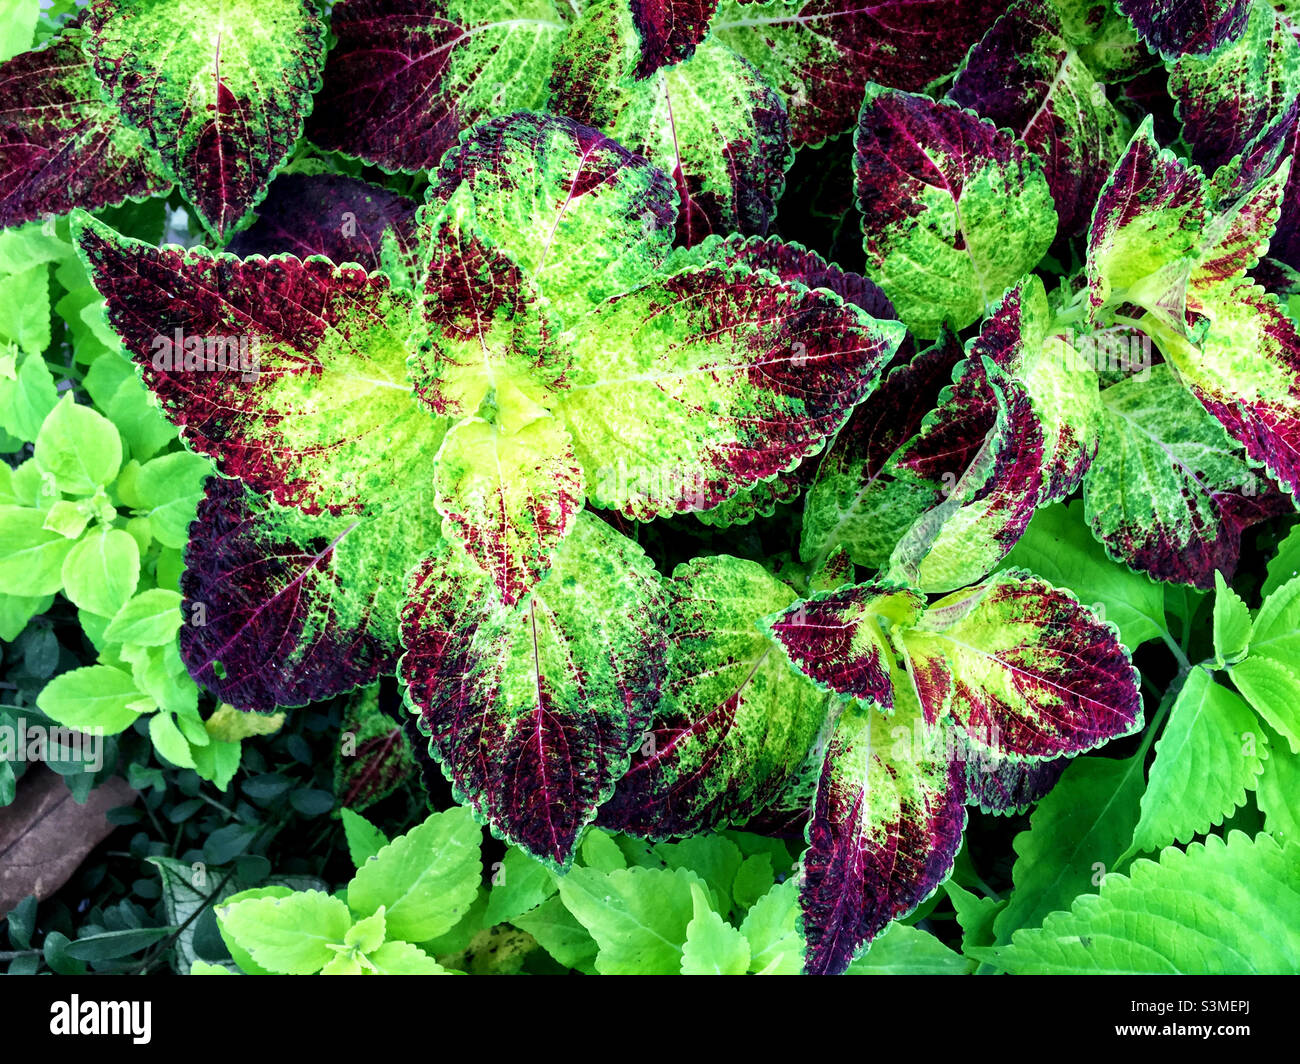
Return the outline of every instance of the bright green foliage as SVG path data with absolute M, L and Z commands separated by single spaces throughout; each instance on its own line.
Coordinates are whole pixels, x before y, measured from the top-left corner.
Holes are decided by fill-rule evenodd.
M 972 962 L 945 945 L 932 934 L 912 926 L 897 923 L 873 943 L 869 951 L 850 965 L 845 974 L 850 975 L 962 975 L 971 973 Z
M 750 961 L 750 946 L 745 936 L 711 909 L 702 889 L 698 884 L 691 883 L 691 891 L 694 914 L 686 930 L 686 938 L 682 952 L 681 972 L 685 975 L 742 975 L 747 971 Z
M 1098 895 L 1077 898 L 1069 912 L 1049 915 L 1042 928 L 1017 932 L 1010 945 L 988 951 L 989 959 L 1001 969 L 1018 974 L 1053 973 L 1100 974 L 1108 973 L 1295 974 L 1300 971 L 1300 863 L 1295 842 L 1282 847 L 1266 834 L 1251 838 L 1233 831 L 1226 842 L 1215 835 L 1183 851 L 1171 847 L 1163 852 L 1159 862 L 1137 861 L 1128 875 L 1108 877 Z
M 1240 697 L 1214 680 L 1206 669 L 1196 668 L 1188 677 L 1173 706 L 1165 728 L 1155 747 L 1155 757 L 1141 802 L 1141 817 L 1134 832 L 1133 845 L 1138 852 L 1153 852 L 1173 842 L 1184 843 L 1222 823 L 1247 801 L 1247 792 L 1254 789 L 1269 753 L 1268 743 L 1254 715 Z
M 1213 611 L 1213 638 L 1216 655 L 1215 662 L 1216 667 L 1238 662 L 1245 654 L 1249 645 L 1252 627 L 1250 611 L 1243 600 L 1227 584 L 1220 572 L 1216 572 L 1216 585 Z

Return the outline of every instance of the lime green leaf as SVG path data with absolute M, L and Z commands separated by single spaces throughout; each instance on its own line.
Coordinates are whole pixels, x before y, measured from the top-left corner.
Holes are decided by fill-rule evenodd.
M 70 391 L 57 405 L 42 425 L 36 438 L 34 456 L 39 468 L 53 477 L 59 490 L 72 494 L 85 495 L 93 493 L 96 488 L 106 485 L 116 477 L 122 461 L 121 442 L 117 430 L 109 420 L 89 407 L 76 404 Z
M 49 269 L 42 265 L 3 278 L 6 297 L 0 304 L 0 339 L 9 339 L 31 355 L 40 355 L 49 347 L 51 340 L 51 322 L 49 288 Z
M 70 600 L 80 608 L 105 617 L 113 618 L 135 591 L 140 571 L 140 552 L 136 540 L 124 530 L 102 527 L 93 530 L 73 546 L 63 562 L 61 575 L 64 592 Z
M 378 854 L 382 848 L 388 844 L 388 840 L 382 831 L 360 814 L 344 806 L 341 811 L 341 816 L 349 853 L 355 867 L 360 868 L 372 857 Z
M 520 915 L 534 909 L 558 890 L 556 876 L 543 864 L 521 850 L 510 846 L 499 867 L 493 867 L 491 879 L 492 885 L 483 922 L 489 926 L 513 920 Z
M 1207 669 L 1193 669 L 1171 710 L 1169 719 L 1155 748 L 1155 758 L 1141 802 L 1141 817 L 1134 833 L 1134 846 L 1141 851 L 1153 852 L 1173 842 L 1184 843 L 1220 824 L 1247 801 L 1247 792 L 1254 789 L 1267 755 L 1267 741 L 1254 715 L 1239 696 L 1214 681 Z
M 23 441 L 34 441 L 46 419 L 57 405 L 58 395 L 53 377 L 40 353 L 23 355 L 18 362 L 15 375 L 10 377 L 0 373 L 0 426 Z
M 42 6 L 37 0 L 0 0 L 0 62 L 27 50 L 31 45 Z
M 73 542 L 58 532 L 44 529 L 45 514 L 36 508 L 0 505 L 0 592 L 30 598 L 50 594 L 63 588 L 62 567 L 74 546 Z
M 1221 572 L 1215 571 L 1216 588 L 1213 609 L 1213 636 L 1216 655 L 1215 666 L 1219 667 L 1239 661 L 1246 653 L 1250 640 L 1252 628 L 1251 614 L 1245 603 L 1226 582 Z
M 141 694 L 131 675 L 115 667 L 96 665 L 65 672 L 52 680 L 37 697 L 37 707 L 58 723 L 81 730 L 103 728 L 106 734 L 116 734 L 134 723 L 139 714 L 129 707 L 140 699 Z
M 342 943 L 353 923 L 352 916 L 343 902 L 320 891 L 290 892 L 282 897 L 247 898 L 218 907 L 217 914 L 223 933 L 231 937 L 261 966 L 273 972 L 288 974 L 311 974 L 319 971 L 337 955 L 329 946 Z
M 1010 944 L 990 951 L 991 961 L 1011 973 L 1096 974 L 1144 973 L 1167 974 L 1297 974 L 1300 970 L 1300 850 L 1294 842 L 1284 848 L 1266 834 L 1250 838 L 1234 831 L 1226 842 L 1215 835 L 1182 851 L 1172 847 L 1162 852 L 1159 862 L 1137 860 L 1129 875 L 1107 876 L 1098 895 L 1078 898 L 1069 912 L 1050 914 L 1040 929 L 1018 931 Z
M 195 763 L 189 744 L 177 725 L 171 713 L 165 709 L 149 717 L 149 733 L 157 752 L 173 764 L 185 768 L 195 768 Z
M 681 960 L 681 973 L 685 975 L 744 975 L 750 965 L 750 948 L 747 938 L 710 908 L 705 892 L 697 882 L 690 885 L 693 906 L 693 916 L 687 927 Z
M 395 939 L 419 942 L 441 935 L 457 923 L 477 892 L 481 869 L 480 857 L 481 831 L 466 808 L 459 807 L 431 815 L 424 823 L 383 847 L 375 858 L 359 868 L 348 889 L 348 903 L 354 912 L 366 916 L 385 906 L 389 934 Z
M 587 929 L 600 947 L 594 964 L 600 974 L 680 974 L 687 929 L 695 914 L 691 887 L 699 884 L 698 878 L 685 869 L 669 870 L 636 867 L 602 874 L 585 868 L 575 868 L 559 881 L 560 896 L 565 906 Z
M 791 876 L 782 883 L 774 886 L 755 902 L 747 914 L 740 929 L 750 945 L 750 970 L 758 974 L 791 975 L 799 973 L 803 969 L 805 942 L 798 926 L 799 909 L 796 876 Z
M 153 588 L 135 595 L 116 613 L 105 632 L 104 638 L 109 642 L 145 645 L 163 645 L 173 640 L 182 621 L 181 597 L 178 593 L 160 588 Z
M 448 975 L 453 973 L 439 964 L 416 946 L 406 942 L 386 942 L 368 954 L 368 959 L 378 974 L 393 975 Z
M 915 927 L 896 923 L 877 939 L 863 956 L 851 964 L 846 971 L 846 975 L 957 975 L 970 974 L 972 963 L 942 943 L 930 933 Z
M 1267 654 L 1251 655 L 1231 668 L 1229 674 L 1233 682 L 1263 719 L 1284 737 L 1293 752 L 1300 753 L 1300 678 L 1291 666 Z

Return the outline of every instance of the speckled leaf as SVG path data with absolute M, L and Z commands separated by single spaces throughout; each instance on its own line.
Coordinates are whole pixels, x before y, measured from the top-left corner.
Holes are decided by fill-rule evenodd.
M 966 824 L 965 787 L 961 765 L 944 757 L 943 743 L 927 741 L 938 734 L 927 726 L 906 678 L 902 676 L 894 714 L 888 719 L 873 707 L 846 706 L 830 741 L 818 784 L 800 885 L 803 931 L 807 940 L 806 971 L 810 974 L 839 974 L 891 920 L 904 916 L 933 893 L 950 872 Z
M 863 105 L 855 142 L 856 192 L 862 218 L 869 275 L 885 290 L 903 321 L 921 337 L 934 337 L 945 320 L 958 330 L 981 318 L 1011 284 L 1036 265 L 1056 234 L 1057 218 L 1041 162 L 1006 133 L 952 103 L 870 85 Z
M 892 668 L 894 656 L 887 633 L 895 626 L 908 627 L 915 623 L 924 607 L 924 597 L 912 591 L 894 589 L 884 585 L 863 584 L 821 593 L 797 602 L 764 623 L 793 665 L 824 689 L 865 702 L 871 702 L 886 712 L 894 707 Z
M 676 233 L 681 243 L 691 245 L 713 232 L 766 233 L 770 227 L 792 157 L 786 113 L 779 95 L 751 64 L 715 40 L 704 40 L 685 61 L 642 74 L 642 45 L 628 0 L 593 0 L 559 50 L 556 58 L 550 109 L 603 131 L 656 165 L 673 178 L 681 201 Z
M 340 806 L 357 811 L 363 810 L 391 793 L 415 772 L 415 765 L 400 724 L 380 708 L 377 684 L 357 692 L 346 701 L 340 731 L 340 740 L 334 760 L 334 792 Z M 380 833 L 374 849 L 385 844 Z M 372 833 L 379 833 L 361 820 Z
M 405 496 L 428 480 L 428 463 L 441 441 L 446 425 L 411 400 L 405 362 L 410 299 L 390 287 L 385 277 L 317 258 L 303 262 L 291 257 L 243 260 L 198 249 L 156 248 L 121 236 L 82 215 L 74 230 L 90 275 L 108 302 L 108 318 L 190 448 L 215 458 L 221 471 L 306 512 L 353 513 L 400 506 Z M 207 341 L 203 354 L 190 349 L 190 341 Z M 186 349 L 175 351 L 178 332 Z
M 471 233 L 549 300 L 549 318 L 566 326 L 602 300 L 633 288 L 662 263 L 672 243 L 675 197 L 671 179 L 643 159 L 597 131 L 564 118 L 536 115 L 516 115 L 478 125 L 463 137 L 460 146 L 446 156 L 427 193 L 429 205 L 423 215 L 431 262 L 426 298 L 462 303 L 468 294 L 456 289 L 450 296 L 434 287 L 446 282 L 458 257 L 468 257 L 479 304 L 495 309 L 497 302 L 518 300 L 508 289 L 520 282 L 494 261 L 486 273 L 470 253 Z
M 743 237 L 738 235 L 725 238 L 709 237 L 686 252 L 678 251 L 673 261 L 698 265 L 740 266 L 771 272 L 784 282 L 794 282 L 810 288 L 827 288 L 846 301 L 860 307 L 874 318 L 893 319 L 897 316 L 891 303 L 878 285 L 862 275 L 845 270 L 801 245 L 776 238 Z
M 1022 814 L 1051 791 L 1070 761 L 1067 757 L 1043 761 L 1023 761 L 1013 758 L 999 758 L 984 750 L 969 751 L 964 763 L 967 804 L 994 815 Z
M 1209 56 L 1184 55 L 1169 67 L 1169 92 L 1177 103 L 1184 137 L 1197 163 L 1210 173 L 1246 149 L 1266 127 L 1293 104 L 1300 89 L 1300 47 L 1290 26 L 1280 19 L 1267 0 L 1257 0 L 1249 5 L 1249 17 L 1244 32 Z
M 457 795 L 500 836 L 559 869 L 568 866 L 576 840 L 623 773 L 650 720 L 664 674 L 665 606 L 658 576 L 639 547 L 590 514 L 582 514 L 558 555 L 547 579 L 512 607 L 504 603 L 489 580 L 454 546 L 438 551 L 412 573 L 408 600 L 401 614 L 402 641 L 407 650 L 399 666 L 408 701 Z
M 434 474 L 438 511 L 447 519 L 449 536 L 463 543 L 469 553 L 492 578 L 505 605 L 513 605 L 548 571 L 554 551 L 570 532 L 584 501 L 582 473 L 566 430 L 551 417 L 542 416 L 512 432 L 479 418 L 467 419 L 450 430 L 441 445 Z
M 1283 209 L 1292 160 L 1284 159 L 1273 171 L 1262 176 L 1240 173 L 1246 187 L 1239 189 L 1228 188 L 1206 224 L 1200 253 L 1188 279 L 1189 295 L 1194 303 L 1206 297 L 1213 288 L 1244 279 L 1245 272 L 1255 267 L 1267 249 Z M 1236 162 L 1225 167 L 1221 174 L 1232 174 Z M 1221 183 L 1216 174 L 1215 187 Z
M 814 565 L 842 544 L 854 562 L 871 567 L 882 566 L 914 520 L 942 500 L 942 482 L 901 474 L 893 456 L 920 430 L 924 418 L 936 405 L 962 355 L 961 343 L 950 331 L 931 347 L 915 356 L 909 364 L 893 368 L 876 391 L 860 404 L 818 465 L 816 477 L 806 496 L 801 534 L 801 557 Z
M 696 834 L 750 818 L 777 796 L 800 768 L 827 719 L 830 700 L 791 668 L 773 642 L 758 630 L 760 619 L 792 603 L 795 593 L 754 562 L 719 555 L 679 565 L 668 585 L 671 627 L 663 698 L 627 772 L 597 819 L 605 827 L 655 839 Z
M 899 634 L 928 721 L 950 716 L 976 746 L 1001 756 L 1038 760 L 1089 750 L 1140 728 L 1142 717 L 1136 672 L 1113 630 L 1069 595 L 1034 577 L 1009 571 L 932 604 L 915 627 Z
M 771 0 L 759 4 L 748 0 L 721 0 L 711 28 L 717 39 L 753 63 L 788 102 L 795 146 L 816 143 L 852 128 L 866 84 L 873 82 L 917 92 L 956 69 L 965 54 L 1006 7 L 988 0 L 966 0 L 958 5 L 938 0 L 878 0 L 866 5 L 850 0 Z
M 1116 0 L 1117 8 L 1131 20 L 1139 35 L 1149 46 L 1169 61 L 1183 54 L 1207 55 L 1240 34 L 1246 25 L 1252 0 Z
M 73 24 L 42 48 L 19 54 L 0 65 L 0 227 L 16 226 L 47 215 L 62 215 L 77 206 L 94 210 L 133 198 L 164 194 L 170 187 L 159 160 L 137 131 L 125 125 L 113 107 L 102 99 L 92 68 L 82 52 L 84 30 Z
M 1049 0 L 1016 0 L 970 53 L 949 94 L 951 99 L 1017 134 L 1042 161 L 1064 235 L 1076 234 L 1088 225 L 1095 199 L 1125 145 L 1121 135 L 1122 121 L 1089 67 L 1067 40 L 1059 17 Z
M 689 58 L 708 32 L 710 21 L 716 11 L 718 0 L 629 0 L 633 21 L 641 41 L 641 58 L 635 71 L 638 77 L 648 77 L 657 69 Z
M 562 395 L 559 411 L 575 441 L 593 503 L 638 519 L 714 507 L 740 489 L 788 470 L 822 446 L 871 388 L 904 336 L 901 324 L 876 320 L 827 291 L 782 284 L 769 275 L 699 267 L 674 274 L 602 305 L 583 325 L 575 341 L 571 389 Z
M 392 671 L 399 651 L 397 613 L 404 594 L 404 574 L 438 541 L 437 527 L 423 519 L 431 511 L 432 499 L 403 516 L 399 510 L 375 516 L 310 516 L 254 495 L 239 482 L 216 476 L 209 478 L 186 553 L 180 640 L 182 656 L 193 677 L 224 701 L 246 710 L 269 711 L 278 706 L 296 706 L 339 694 Z
M 955 478 L 942 501 L 916 519 L 900 539 L 885 569 L 888 579 L 931 592 L 950 591 L 977 581 L 994 569 L 1023 534 L 1044 491 L 1044 429 L 1022 384 L 996 367 L 990 358 L 984 357 L 982 367 L 968 360 L 972 372 L 985 374 L 995 412 L 992 425 L 967 467 L 953 474 Z
M 336 263 L 357 262 L 370 272 L 380 268 L 385 238 L 393 240 L 397 251 L 406 257 L 414 254 L 416 203 L 382 187 L 342 175 L 326 174 L 283 174 L 273 182 L 265 200 L 258 206 L 256 222 L 233 237 L 225 250 L 241 256 L 291 253 L 302 259 L 322 254 Z
M 1295 324 L 1273 298 L 1255 285 L 1222 286 L 1209 294 L 1200 306 L 1211 322 L 1202 347 L 1197 347 L 1173 335 L 1155 336 L 1187 387 L 1245 449 L 1250 458 L 1260 463 L 1293 496 L 1300 487 L 1300 335 Z
M 1183 291 L 1200 243 L 1207 215 L 1206 184 L 1200 171 L 1159 146 L 1154 138 L 1152 121 L 1149 115 L 1134 135 L 1097 200 L 1089 235 L 1087 274 L 1094 311 L 1113 301 L 1130 301 L 1156 312 L 1172 287 L 1174 304 L 1170 312 L 1181 325 Z
M 551 0 L 344 0 L 332 8 L 330 30 L 337 40 L 325 64 L 322 84 L 306 135 L 319 146 L 357 157 L 388 170 L 415 171 L 434 168 L 462 130 L 494 115 L 541 108 L 546 96 L 546 79 L 557 47 L 573 17 L 568 5 Z
M 725 528 L 746 524 L 756 519 L 773 516 L 778 505 L 791 502 L 798 497 L 810 475 L 806 462 L 793 470 L 779 474 L 771 480 L 761 481 L 736 493 L 711 510 L 696 512 L 697 519 L 709 527 Z
M 1115 558 L 1158 579 L 1212 588 L 1216 569 L 1231 576 L 1239 562 L 1242 530 L 1279 511 L 1280 496 L 1250 465 L 1240 447 L 1202 407 L 1167 365 L 1162 364 L 1115 384 L 1103 392 L 1104 415 L 1102 441 L 1095 460 L 1084 481 L 1084 498 L 1092 531 Z
M 86 51 L 107 95 L 128 121 L 144 133 L 204 222 L 220 238 L 231 232 L 263 195 L 274 171 L 284 162 L 300 135 L 324 61 L 326 31 L 314 5 L 305 0 L 198 0 L 178 6 L 149 0 L 95 0 L 86 17 Z

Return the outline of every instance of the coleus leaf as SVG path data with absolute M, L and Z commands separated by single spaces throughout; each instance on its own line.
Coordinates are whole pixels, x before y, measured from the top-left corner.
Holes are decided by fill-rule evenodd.
M 364 685 L 393 670 L 399 651 L 397 615 L 404 593 L 403 575 L 438 542 L 437 527 L 430 527 L 420 506 L 369 516 L 310 515 L 259 497 L 236 480 L 210 476 L 186 552 L 186 568 L 182 576 L 184 624 L 180 633 L 181 656 L 192 676 L 224 701 L 246 710 L 270 711 L 279 706 L 300 706 Z
M 759 518 L 773 516 L 779 504 L 791 502 L 799 496 L 811 475 L 806 462 L 793 470 L 779 474 L 771 480 L 761 481 L 737 493 L 710 510 L 697 512 L 695 517 L 708 527 L 725 528 L 748 523 Z
M 853 406 L 868 393 L 905 334 L 900 323 L 876 321 L 827 291 L 779 284 L 774 278 L 713 268 L 694 268 L 661 279 L 608 301 L 591 314 L 575 342 L 570 390 L 562 394 L 559 411 L 574 438 L 593 502 L 639 520 L 686 510 L 710 510 L 741 487 L 772 478 L 816 451 L 846 420 Z
M 713 232 L 766 233 L 772 222 L 792 157 L 786 114 L 780 97 L 749 62 L 715 40 L 705 40 L 683 61 L 642 74 L 643 52 L 631 0 L 593 0 L 556 54 L 550 109 L 600 129 L 657 165 L 675 181 L 681 203 L 676 232 L 681 243 L 689 246 Z
M 258 207 L 256 222 L 232 237 L 225 250 L 242 257 L 290 253 L 301 259 L 320 254 L 337 263 L 356 262 L 368 271 L 380 270 L 386 240 L 393 241 L 393 250 L 405 257 L 413 256 L 416 242 L 414 202 L 383 187 L 339 174 L 281 174 L 271 185 L 267 196 Z
M 1216 570 L 1231 576 L 1239 562 L 1242 530 L 1281 511 L 1287 503 L 1250 465 L 1240 447 L 1195 399 L 1169 366 L 1161 363 L 1102 391 L 1104 414 L 1101 447 L 1083 482 L 1089 525 L 1112 556 L 1160 580 L 1176 581 L 1204 588 L 1213 587 Z
M 324 66 L 323 83 L 306 130 L 310 140 L 324 148 L 354 156 L 385 169 L 415 171 L 434 168 L 462 130 L 496 114 L 537 109 L 545 102 L 546 82 L 556 48 L 568 29 L 566 7 L 551 0 L 344 0 L 332 8 L 330 30 L 337 40 Z
M 220 471 L 305 512 L 356 513 L 400 505 L 427 477 L 427 462 L 440 443 L 446 424 L 411 401 L 405 363 L 410 300 L 380 275 L 314 258 L 239 259 L 198 249 L 158 248 L 122 236 L 83 215 L 75 222 L 75 236 L 89 273 L 108 304 L 108 318 L 189 447 L 216 459 Z
M 1274 297 L 1251 284 L 1228 284 L 1211 291 L 1197 306 L 1211 321 L 1202 344 L 1196 346 L 1157 323 L 1153 334 L 1184 383 L 1255 462 L 1259 462 L 1293 496 L 1300 485 L 1300 335 L 1294 322 L 1284 313 Z
M 1009 134 L 952 103 L 870 85 L 862 106 L 855 143 L 856 196 L 862 216 L 869 275 L 885 290 L 903 321 L 921 337 L 934 337 L 945 320 L 958 330 L 980 318 L 1014 282 L 1038 262 L 1056 234 L 1057 219 L 1042 164 Z
M 1096 197 L 1125 145 L 1121 135 L 1122 120 L 1079 53 L 1067 42 L 1061 20 L 1050 0 L 1016 0 L 972 49 L 949 94 L 950 99 L 1014 132 L 1042 161 L 1063 234 L 1075 234 L 1087 226 Z
M 556 419 L 543 415 L 512 432 L 477 417 L 463 420 L 448 432 L 439 451 L 434 479 L 438 510 L 451 524 L 453 537 L 461 541 L 482 568 L 491 575 L 505 604 L 512 605 L 548 571 L 554 551 L 573 528 L 584 499 L 583 475 L 568 434 Z
M 95 75 L 81 48 L 86 31 L 77 24 L 69 24 L 62 33 L 40 49 L 24 52 L 0 65 L 0 227 L 16 226 L 47 215 L 61 215 L 79 206 L 90 210 L 165 193 L 172 187 L 158 158 L 137 131 L 124 124 L 116 110 L 102 98 Z
M 613 791 L 648 724 L 664 675 L 664 596 L 656 573 L 639 547 L 590 514 L 582 514 L 556 557 L 549 577 L 513 606 L 505 603 L 482 572 L 457 550 L 443 547 L 413 572 L 401 619 L 404 654 L 399 667 L 409 703 L 456 794 L 498 835 L 557 868 L 568 867 L 578 835 Z
M 1267 127 L 1294 106 L 1300 87 L 1300 47 L 1290 26 L 1281 19 L 1266 0 L 1250 4 L 1245 29 L 1224 46 L 1206 56 L 1184 55 L 1169 67 L 1169 90 L 1177 104 L 1183 135 L 1192 152 L 1192 159 L 1211 173 L 1251 146 Z
M 818 465 L 816 476 L 806 495 L 801 530 L 801 558 L 816 565 L 841 544 L 854 562 L 871 567 L 883 566 L 904 533 L 920 515 L 942 501 L 942 483 L 902 474 L 894 460 L 901 447 L 919 432 L 924 418 L 933 410 L 963 355 L 961 344 L 954 333 L 945 332 L 935 344 L 915 356 L 909 363 L 893 368 L 877 390 L 858 406 Z
M 888 633 L 895 626 L 907 627 L 915 624 L 926 604 L 923 596 L 913 591 L 871 584 L 851 586 L 817 594 L 790 607 L 766 621 L 767 628 L 793 664 L 824 689 L 865 702 L 872 702 L 885 712 L 894 709 L 893 656 Z
M 964 760 L 967 804 L 994 815 L 1022 814 L 1052 790 L 1070 761 L 1068 757 L 1042 761 L 1024 761 L 1013 758 L 1000 758 L 984 750 L 970 750 Z
M 286 158 L 302 132 L 304 116 L 310 109 L 325 55 L 325 26 L 309 0 L 208 0 L 182 5 L 162 5 L 141 0 L 95 0 L 86 15 L 86 52 L 105 91 L 127 121 L 143 132 L 211 232 L 224 239 L 264 194 L 273 173 Z
M 1246 26 L 1252 0 L 1116 0 L 1116 7 L 1130 19 L 1142 40 L 1169 62 L 1184 54 L 1207 55 L 1239 35 Z
M 917 518 L 900 539 L 885 569 L 888 579 L 931 591 L 948 591 L 978 580 L 996 567 L 1023 534 L 1044 491 L 1044 430 L 1036 418 L 1031 399 L 1019 381 L 1003 372 L 986 356 L 981 367 L 968 360 L 969 375 L 983 374 L 995 409 L 994 421 L 966 469 L 948 474 L 956 478 L 940 503 Z M 940 417 L 949 416 L 949 409 L 940 407 Z
M 483 123 L 465 134 L 456 150 L 449 152 L 430 186 L 422 221 L 429 252 L 424 311 L 439 327 L 443 313 L 457 314 L 461 303 L 469 301 L 486 309 L 471 312 L 476 322 L 501 303 L 518 304 L 522 298 L 512 290 L 528 283 L 548 299 L 548 319 L 567 326 L 603 300 L 635 288 L 661 266 L 671 247 L 676 204 L 673 184 L 663 172 L 600 132 L 561 117 L 520 114 Z M 468 270 L 479 288 L 455 287 L 455 278 Z M 452 305 L 450 311 L 438 311 L 435 300 Z M 519 318 L 521 312 L 513 305 L 508 320 Z
M 373 685 L 350 697 L 345 705 L 341 727 L 341 740 L 334 762 L 334 792 L 341 807 L 358 811 L 363 810 L 391 793 L 414 773 L 415 765 L 400 723 L 379 707 L 379 685 Z M 355 817 L 350 821 L 344 817 L 345 830 L 351 831 L 349 824 L 358 822 L 370 835 L 377 835 L 372 852 L 376 852 L 385 842 L 383 835 L 361 818 Z
M 1090 303 L 1095 313 L 1110 302 L 1130 301 L 1157 312 L 1165 302 L 1171 302 L 1164 316 L 1183 329 L 1185 289 L 1207 219 L 1206 184 L 1199 170 L 1157 145 L 1149 115 L 1137 130 L 1097 199 L 1088 240 L 1087 273 Z
M 642 43 L 642 54 L 635 71 L 637 76 L 645 78 L 661 67 L 688 59 L 708 32 L 710 21 L 716 11 L 718 0 L 630 0 L 632 19 Z
M 1136 671 L 1114 630 L 1071 596 L 1034 577 L 1005 570 L 978 586 L 955 593 L 930 605 L 914 627 L 900 630 L 899 639 L 928 722 L 949 716 L 977 747 L 991 749 L 997 756 L 1044 760 L 1088 750 L 1140 728 L 1142 717 Z
M 917 92 L 956 69 L 965 54 L 1005 8 L 983 0 L 954 5 L 936 0 L 881 0 L 865 5 L 852 0 L 721 0 L 711 28 L 717 39 L 749 60 L 785 98 L 791 115 L 791 134 L 796 146 L 810 145 L 851 129 L 867 83 L 872 82 Z
M 779 794 L 802 765 L 826 721 L 830 701 L 809 680 L 790 669 L 782 654 L 758 627 L 759 619 L 792 603 L 796 594 L 755 562 L 719 555 L 679 565 L 667 585 L 670 625 L 664 693 L 649 728 L 612 798 L 600 810 L 598 822 L 605 827 L 655 839 L 692 835 L 751 818 Z
M 907 914 L 930 895 L 950 873 L 966 824 L 965 785 L 961 764 L 946 758 L 942 742 L 931 743 L 933 732 L 905 678 L 898 685 L 894 713 L 887 719 L 875 706 L 846 705 L 829 742 L 818 784 L 801 874 L 800 897 L 807 948 L 805 970 L 810 974 L 839 974 L 891 920 Z

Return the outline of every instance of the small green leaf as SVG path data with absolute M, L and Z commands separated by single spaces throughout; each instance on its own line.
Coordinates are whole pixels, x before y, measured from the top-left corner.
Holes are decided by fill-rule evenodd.
M 457 807 L 431 816 L 421 825 L 382 848 L 376 857 L 360 868 L 348 888 L 348 905 L 359 915 L 368 915 L 385 906 L 388 933 L 395 939 L 418 942 L 439 936 L 458 922 L 477 892 L 481 869 L 480 852 L 482 833 L 467 808 Z
M 845 973 L 851 975 L 954 975 L 969 974 L 972 963 L 945 945 L 931 934 L 915 927 L 895 923 L 872 944 L 866 954 L 851 964 Z
M 137 542 L 130 534 L 120 529 L 96 528 L 73 546 L 64 560 L 61 573 L 64 593 L 79 608 L 109 618 L 114 617 L 135 591 L 140 571 L 140 554 Z
M 178 593 L 160 588 L 155 588 L 140 593 L 128 601 L 114 616 L 105 632 L 105 640 L 114 643 L 130 643 L 142 645 L 165 645 L 173 640 L 181 623 L 181 597 Z
M 37 707 L 50 718 L 63 725 L 85 731 L 103 727 L 105 734 L 117 734 L 134 723 L 138 714 L 129 707 L 140 698 L 140 692 L 131 675 L 115 667 L 96 665 L 65 672 L 50 682 L 37 697 Z
M 341 811 L 342 822 L 350 856 L 355 867 L 360 868 L 372 857 L 378 854 L 381 849 L 388 844 L 388 839 L 381 830 L 361 815 L 345 807 Z
M 282 897 L 249 898 L 218 907 L 218 919 L 223 932 L 234 939 L 261 966 L 271 971 L 287 974 L 311 974 L 319 971 L 337 955 L 329 946 L 342 943 L 354 921 L 344 902 L 316 890 L 289 893 Z
M 556 876 L 543 864 L 519 849 L 510 847 L 499 866 L 492 869 L 492 887 L 484 917 L 484 925 L 491 926 L 513 920 L 520 915 L 534 909 L 558 890 Z M 590 865 L 584 842 L 583 853 L 584 864 Z
M 365 954 L 371 953 L 381 946 L 386 936 L 385 908 L 381 906 L 375 913 L 356 922 L 348 931 L 344 938 L 344 945 Z
M 45 514 L 39 510 L 23 506 L 0 506 L 0 593 L 33 598 L 58 592 L 63 586 L 62 570 L 65 562 L 75 544 L 59 533 L 44 528 Z
M 149 733 L 156 750 L 170 762 L 182 768 L 195 768 L 195 763 L 189 744 L 184 737 L 171 713 L 163 711 L 149 717 Z
M 368 958 L 378 974 L 397 975 L 449 975 L 454 973 L 443 967 L 416 946 L 406 942 L 387 942 L 370 953 Z
M 1229 674 L 1233 682 L 1263 719 L 1285 738 L 1293 753 L 1300 753 L 1300 679 L 1292 669 L 1277 659 L 1263 655 L 1252 655 L 1231 668 Z
M 1216 592 L 1213 607 L 1213 632 L 1216 655 L 1215 662 L 1216 669 L 1239 661 L 1246 653 L 1250 640 L 1252 623 L 1249 609 L 1241 598 L 1226 582 L 1221 571 L 1215 571 Z
M 797 974 L 803 969 L 805 944 L 797 925 L 799 910 L 797 889 L 798 877 L 792 876 L 773 887 L 751 907 L 740 929 L 750 945 L 750 970 L 758 974 L 788 975 Z
M 89 495 L 98 487 L 105 486 L 116 477 L 122 461 L 121 440 L 113 423 L 89 407 L 77 404 L 69 391 L 55 407 L 42 425 L 36 438 L 34 456 L 39 468 L 53 477 L 59 490 L 70 494 Z
M 693 908 L 693 917 L 687 927 L 681 960 L 681 972 L 685 975 L 744 975 L 750 963 L 750 948 L 747 938 L 711 909 L 702 886 L 693 882 L 690 886 Z

